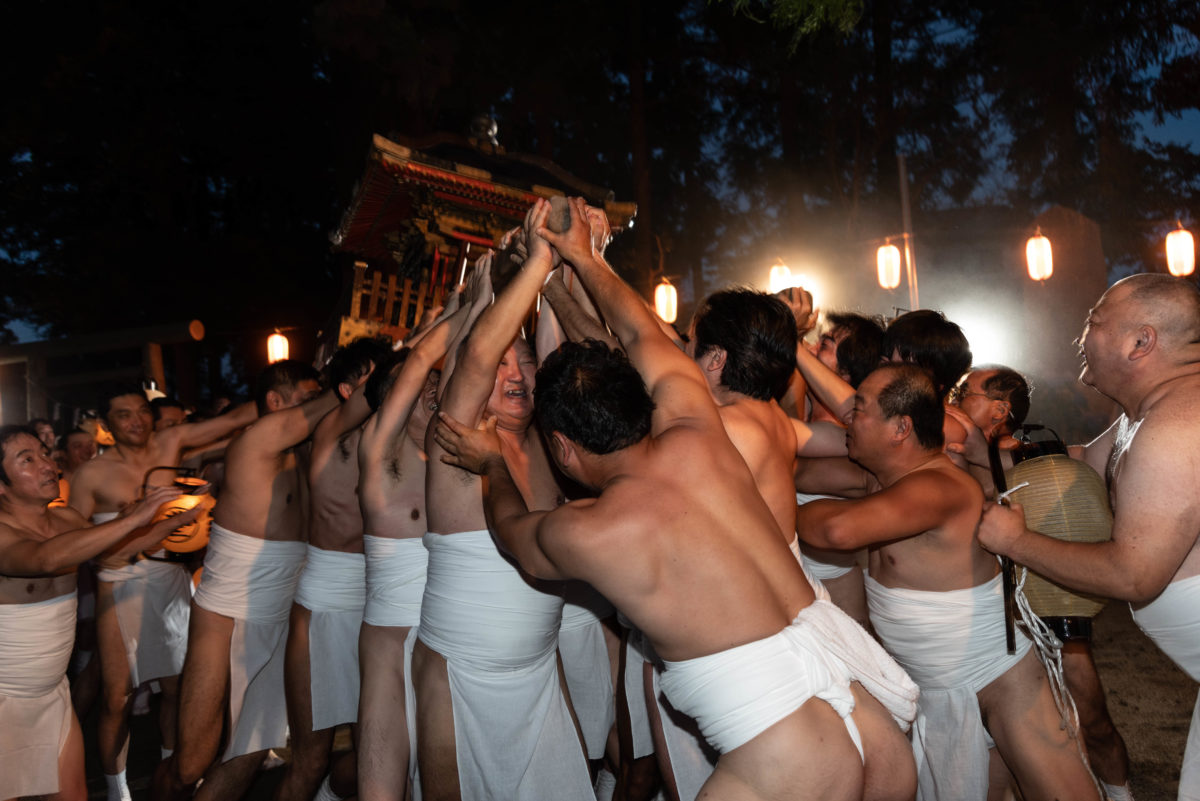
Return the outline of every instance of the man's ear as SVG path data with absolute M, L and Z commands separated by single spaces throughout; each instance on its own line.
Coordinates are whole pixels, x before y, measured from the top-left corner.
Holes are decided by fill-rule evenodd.
M 575 451 L 574 444 L 559 431 L 553 431 L 551 434 L 551 445 L 559 463 L 563 468 L 567 467 L 570 463 L 578 461 L 577 455 Z
M 274 390 L 268 390 L 265 396 L 265 404 L 269 412 L 274 412 L 284 407 L 284 400 L 281 394 Z
M 990 418 L 991 422 L 997 424 L 1001 423 L 1006 420 L 1011 412 L 1011 403 L 1005 400 L 992 400 L 992 412 Z
M 340 382 L 337 386 L 337 392 L 341 400 L 347 400 L 357 387 L 349 382 Z
M 712 347 L 702 358 L 702 363 L 705 370 L 712 372 L 722 372 L 726 362 L 727 354 L 724 348 L 716 347 Z
M 1152 326 L 1146 325 L 1142 325 L 1136 329 L 1133 349 L 1127 358 L 1131 361 L 1135 361 L 1150 355 L 1156 347 L 1157 341 L 1157 332 Z
M 904 440 L 912 433 L 913 427 L 912 418 L 906 415 L 902 415 L 895 419 L 892 439 L 895 444 L 899 444 Z

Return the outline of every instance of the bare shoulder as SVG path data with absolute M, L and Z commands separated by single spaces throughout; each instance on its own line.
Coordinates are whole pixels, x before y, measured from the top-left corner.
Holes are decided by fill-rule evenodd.
M 978 483 L 969 474 L 953 465 L 948 459 L 940 460 L 928 467 L 911 472 L 892 485 L 889 489 L 911 494 L 927 503 L 936 504 L 949 510 L 959 509 L 969 506 L 981 507 L 983 502 L 983 492 Z

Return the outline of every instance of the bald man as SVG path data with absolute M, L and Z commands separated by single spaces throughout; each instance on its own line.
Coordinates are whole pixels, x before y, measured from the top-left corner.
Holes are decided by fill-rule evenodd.
M 1200 426 L 1194 404 L 1200 396 L 1200 292 L 1193 283 L 1161 274 L 1142 274 L 1123 279 L 1107 291 L 1089 314 L 1079 344 L 1083 365 L 1079 380 L 1119 404 L 1123 413 L 1103 435 L 1074 453 L 1106 477 L 1114 519 L 1111 541 L 1100 543 L 1068 543 L 1027 530 L 1020 505 L 988 508 L 979 531 L 980 544 L 1072 589 L 1129 601 L 1136 622 L 1192 679 L 1200 681 L 1200 498 L 1195 491 L 1200 479 Z M 1179 786 L 1179 799 L 1200 799 L 1200 708 L 1197 704 L 1192 720 Z

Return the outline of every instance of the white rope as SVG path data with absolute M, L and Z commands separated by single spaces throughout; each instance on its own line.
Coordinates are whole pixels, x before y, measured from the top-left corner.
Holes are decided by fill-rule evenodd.
M 1028 573 L 1024 566 L 1020 566 L 1020 576 L 1014 589 L 1014 603 L 1020 616 L 1020 624 L 1030 636 L 1039 660 L 1046 669 L 1053 698 L 1061 720 L 1060 725 L 1075 742 L 1080 757 L 1101 799 L 1107 796 L 1092 768 L 1079 733 L 1079 718 L 1077 708 L 1066 684 L 1062 666 L 1062 653 L 1063 643 L 1032 609 L 1023 590 Z

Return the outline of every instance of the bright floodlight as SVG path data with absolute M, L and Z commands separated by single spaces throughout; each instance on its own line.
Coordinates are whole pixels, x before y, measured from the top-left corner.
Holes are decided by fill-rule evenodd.
M 655 289 L 655 311 L 662 320 L 667 323 L 674 323 L 677 318 L 677 290 L 665 276 Z
M 269 336 L 267 340 L 268 362 L 273 363 L 287 359 L 289 354 L 289 343 L 287 337 L 277 332 Z
M 879 286 L 886 290 L 893 290 L 899 285 L 900 279 L 901 253 L 896 246 L 889 243 L 877 249 L 877 270 Z
M 1178 223 L 1178 229 L 1167 234 L 1166 241 L 1166 249 L 1169 272 L 1174 276 L 1181 277 L 1191 275 L 1195 268 L 1195 246 L 1192 234 Z
M 1044 281 L 1053 275 L 1053 265 L 1051 244 L 1048 238 L 1042 235 L 1039 228 L 1033 237 L 1027 241 L 1026 252 L 1029 276 L 1036 281 Z

